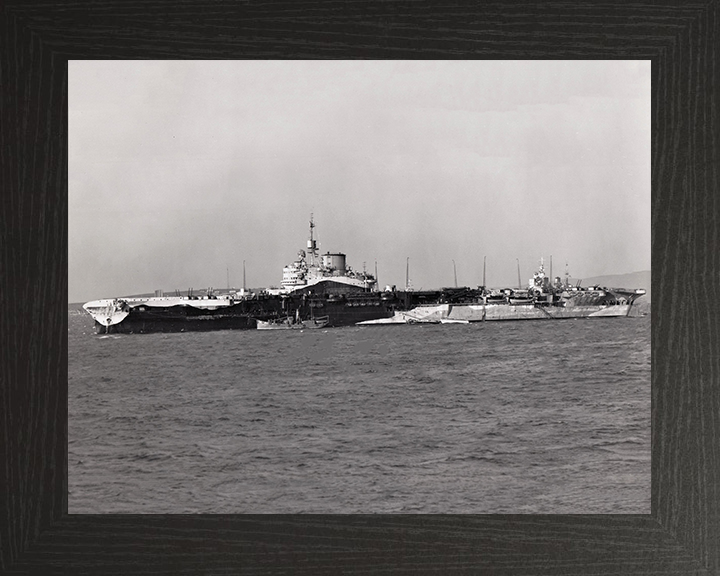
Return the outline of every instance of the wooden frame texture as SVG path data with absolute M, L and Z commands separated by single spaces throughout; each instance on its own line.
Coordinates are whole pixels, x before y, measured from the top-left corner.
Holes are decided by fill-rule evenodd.
M 0 572 L 11 574 L 358 574 L 362 573 L 575 574 L 720 574 L 720 264 L 718 175 L 720 168 L 720 13 L 718 0 L 681 2 L 639 0 L 460 3 L 331 1 L 311 3 L 206 0 L 95 1 L 48 3 L 7 0 L 0 5 L 0 181 L 2 209 L 0 215 Z M 67 515 L 67 60 L 72 59 L 164 59 L 260 58 L 551 59 L 647 59 L 652 61 L 652 347 L 652 513 L 648 515 L 546 516 L 524 515 L 211 516 Z

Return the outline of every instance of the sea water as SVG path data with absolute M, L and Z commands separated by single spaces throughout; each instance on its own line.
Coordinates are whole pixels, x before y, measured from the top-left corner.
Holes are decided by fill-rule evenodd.
M 169 334 L 95 335 L 90 316 L 71 312 L 69 319 L 68 477 L 70 513 L 619 513 L 650 513 L 650 317 L 355 327 L 300 331 L 227 331 Z

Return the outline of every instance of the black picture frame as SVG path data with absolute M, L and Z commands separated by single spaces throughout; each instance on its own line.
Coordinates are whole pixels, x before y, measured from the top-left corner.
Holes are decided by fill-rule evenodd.
M 666 1 L 434 3 L 419 1 L 370 3 L 333 0 L 325 3 L 208 0 L 125 2 L 106 0 L 46 4 L 6 0 L 0 7 L 0 198 L 0 572 L 11 574 L 261 574 L 449 573 L 456 574 L 711 574 L 720 572 L 720 312 L 719 171 L 720 17 L 717 0 L 678 3 Z M 280 515 L 67 515 L 67 311 L 68 171 L 67 60 L 72 59 L 163 59 L 353 58 L 458 59 L 643 59 L 652 61 L 652 513 L 648 515 Z

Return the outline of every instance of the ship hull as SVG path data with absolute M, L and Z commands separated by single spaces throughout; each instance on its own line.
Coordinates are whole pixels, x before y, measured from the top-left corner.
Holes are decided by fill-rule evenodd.
M 141 305 L 134 306 L 117 323 L 108 324 L 95 320 L 95 329 L 98 334 L 123 334 L 164 333 L 221 330 L 239 330 L 256 329 L 258 321 L 271 321 L 294 313 L 298 310 L 301 317 L 328 316 L 327 327 L 351 326 L 365 320 L 389 317 L 393 315 L 396 304 L 385 300 L 377 293 L 362 293 L 358 295 L 348 295 L 336 300 L 325 297 L 310 298 L 301 294 L 291 297 L 273 297 L 261 300 L 249 300 L 230 306 L 223 307 L 216 310 L 198 309 L 188 305 L 163 306 Z
M 551 306 L 527 304 L 486 304 L 472 303 L 450 304 L 417 304 L 415 294 L 398 294 L 389 299 L 381 293 L 337 294 L 327 294 L 311 297 L 301 294 L 290 297 L 276 297 L 260 300 L 250 300 L 213 310 L 201 309 L 181 305 L 167 306 L 134 306 L 119 322 L 108 325 L 94 321 L 97 334 L 131 334 L 256 329 L 258 320 L 272 321 L 299 310 L 301 317 L 328 316 L 327 327 L 337 327 L 370 324 L 446 323 L 467 323 L 489 321 L 568 319 L 577 318 L 620 317 L 629 315 L 632 304 Z
M 515 305 L 509 304 L 492 304 L 486 305 L 478 304 L 476 305 L 456 305 L 452 306 L 446 317 L 450 319 L 461 320 L 466 320 L 470 322 L 487 321 L 567 319 L 576 318 L 615 317 L 628 316 L 632 305 L 595 305 L 566 307 L 562 306 L 541 306 L 530 304 Z
M 458 304 L 454 305 L 440 304 L 438 305 L 422 305 L 406 311 L 398 311 L 390 318 L 375 319 L 357 323 L 361 325 L 426 324 L 435 323 L 449 324 L 454 323 L 462 324 L 489 321 L 552 320 L 580 318 L 621 317 L 628 316 L 632 305 L 593 305 L 568 307 L 556 306 L 541 306 L 530 304 L 515 305 L 511 304 Z
M 98 334 L 137 334 L 161 332 L 181 332 L 222 330 L 253 329 L 256 325 L 255 319 L 249 314 L 238 307 L 229 307 L 221 311 L 197 311 L 189 307 L 175 306 L 166 308 L 156 307 L 143 310 L 133 309 L 128 313 L 126 317 L 116 324 L 105 325 L 95 320 L 95 329 Z
M 605 290 L 578 291 L 568 296 L 548 297 L 533 303 L 487 302 L 481 291 L 466 289 L 445 289 L 421 292 L 373 292 L 358 290 L 329 280 L 289 294 L 256 296 L 239 300 L 228 297 L 172 297 L 102 300 L 86 303 L 85 308 L 95 319 L 96 332 L 101 333 L 142 333 L 256 329 L 258 321 L 271 321 L 290 316 L 303 318 L 328 317 L 327 327 L 351 326 L 361 324 L 462 323 L 489 321 L 565 319 L 629 316 L 634 301 L 645 291 Z

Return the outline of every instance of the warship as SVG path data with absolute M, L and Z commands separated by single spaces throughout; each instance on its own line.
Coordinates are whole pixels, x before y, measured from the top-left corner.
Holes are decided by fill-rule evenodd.
M 197 296 L 191 289 L 184 294 L 166 295 L 158 289 L 153 296 L 100 299 L 84 303 L 83 308 L 93 318 L 96 333 L 140 333 L 248 329 L 283 329 L 290 324 L 287 318 L 305 319 L 305 327 L 316 327 L 320 324 L 306 319 L 322 318 L 322 327 L 359 326 L 427 323 L 466 324 L 484 321 L 613 317 L 628 316 L 635 302 L 646 290 L 615 288 L 570 286 L 568 272 L 564 281 L 558 277 L 552 279 L 545 274 L 543 260 L 525 288 L 487 288 L 483 285 L 476 288 L 459 287 L 420 291 L 410 290 L 407 276 L 405 290 L 397 290 L 393 285 L 380 290 L 375 276 L 364 271 L 356 271 L 347 265 L 345 253 L 319 253 L 314 234 L 315 225 L 311 214 L 309 240 L 292 263 L 284 267 L 280 287 L 255 291 L 243 289 L 220 293 L 210 288 Z
M 565 281 L 558 277 L 552 279 L 545 274 L 544 262 L 541 258 L 539 268 L 529 281 L 527 288 L 486 289 L 483 285 L 476 290 L 466 288 L 444 289 L 436 302 L 429 302 L 404 310 L 398 310 L 389 318 L 382 318 L 360 321 L 359 325 L 430 323 L 463 323 L 508 320 L 549 320 L 576 318 L 601 318 L 629 316 L 634 302 L 646 293 L 646 289 L 610 288 L 597 286 L 581 287 L 579 282 L 572 287 L 567 270 Z
M 323 316 L 324 326 L 333 327 L 353 325 L 366 320 L 392 317 L 397 309 L 403 309 L 402 295 L 394 291 L 378 292 L 376 278 L 365 271 L 356 271 L 347 265 L 346 255 L 341 252 L 320 254 L 314 234 L 315 225 L 311 214 L 310 223 L 310 236 L 305 249 L 300 250 L 295 261 L 284 267 L 280 288 L 272 288 L 255 291 L 239 290 L 220 293 L 210 288 L 197 296 L 192 290 L 170 296 L 157 290 L 155 296 L 100 299 L 85 303 L 83 307 L 94 319 L 96 333 L 139 333 L 196 331 L 234 329 L 266 329 L 270 326 L 284 326 L 283 319 L 297 317 L 305 319 Z

